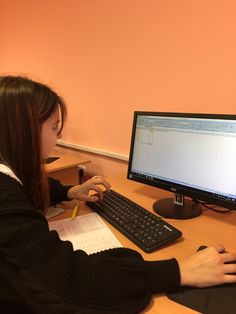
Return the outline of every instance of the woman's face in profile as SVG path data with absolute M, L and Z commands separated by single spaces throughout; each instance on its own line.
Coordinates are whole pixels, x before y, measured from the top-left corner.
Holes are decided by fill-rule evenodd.
M 60 128 L 59 108 L 58 110 L 58 107 L 53 114 L 49 117 L 49 119 L 44 122 L 43 122 L 41 130 L 41 137 L 43 154 L 43 158 L 48 158 L 51 153 L 52 152 L 57 141 L 61 136 L 60 132 L 59 134 Z

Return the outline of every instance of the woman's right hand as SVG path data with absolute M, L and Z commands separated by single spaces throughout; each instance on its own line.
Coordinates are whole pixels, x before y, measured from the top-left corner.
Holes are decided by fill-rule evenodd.
M 224 246 L 219 245 L 214 247 L 208 247 L 204 249 L 197 252 L 191 256 L 185 259 L 178 261 L 179 263 L 181 278 L 181 286 L 204 287 L 213 286 L 222 284 L 227 283 L 236 283 L 236 263 L 229 263 L 234 261 L 236 261 L 236 254 L 234 253 L 225 252 Z
M 101 176 L 94 176 L 94 177 L 88 180 L 82 184 L 81 185 L 77 185 L 72 187 L 68 190 L 67 195 L 69 199 L 76 199 L 82 201 L 90 201 L 94 202 L 99 200 L 102 201 L 103 197 L 103 191 L 102 187 L 107 190 L 111 189 L 110 188 L 110 184 Z M 94 195 L 90 195 L 91 190 L 92 191 L 97 193 Z

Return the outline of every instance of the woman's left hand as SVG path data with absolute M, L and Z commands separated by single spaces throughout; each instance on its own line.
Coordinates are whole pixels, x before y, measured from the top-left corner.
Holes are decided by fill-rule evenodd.
M 100 202 L 103 198 L 103 191 L 101 187 L 99 187 L 99 185 L 104 187 L 107 190 L 111 189 L 110 188 L 110 184 L 101 176 L 94 176 L 94 177 L 88 180 L 82 184 L 80 185 L 75 186 L 69 189 L 67 193 L 68 198 L 73 199 L 81 200 L 82 201 L 90 201 L 94 202 L 100 200 Z M 97 193 L 93 195 L 89 195 L 90 191 L 94 191 Z

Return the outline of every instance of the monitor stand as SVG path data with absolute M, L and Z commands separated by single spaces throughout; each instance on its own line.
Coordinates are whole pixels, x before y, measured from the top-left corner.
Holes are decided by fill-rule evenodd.
M 153 205 L 153 210 L 158 214 L 161 216 L 168 218 L 181 219 L 188 219 L 193 218 L 198 216 L 202 214 L 202 209 L 200 205 L 196 203 L 189 199 L 184 199 L 184 196 L 180 194 L 174 194 L 174 198 L 167 198 L 156 201 Z

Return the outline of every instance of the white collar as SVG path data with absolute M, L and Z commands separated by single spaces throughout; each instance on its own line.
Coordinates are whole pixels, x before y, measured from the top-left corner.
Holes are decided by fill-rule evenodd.
M 5 174 L 9 176 L 17 181 L 21 184 L 23 185 L 21 181 L 20 180 L 9 167 L 3 164 L 0 164 L 0 172 Z

